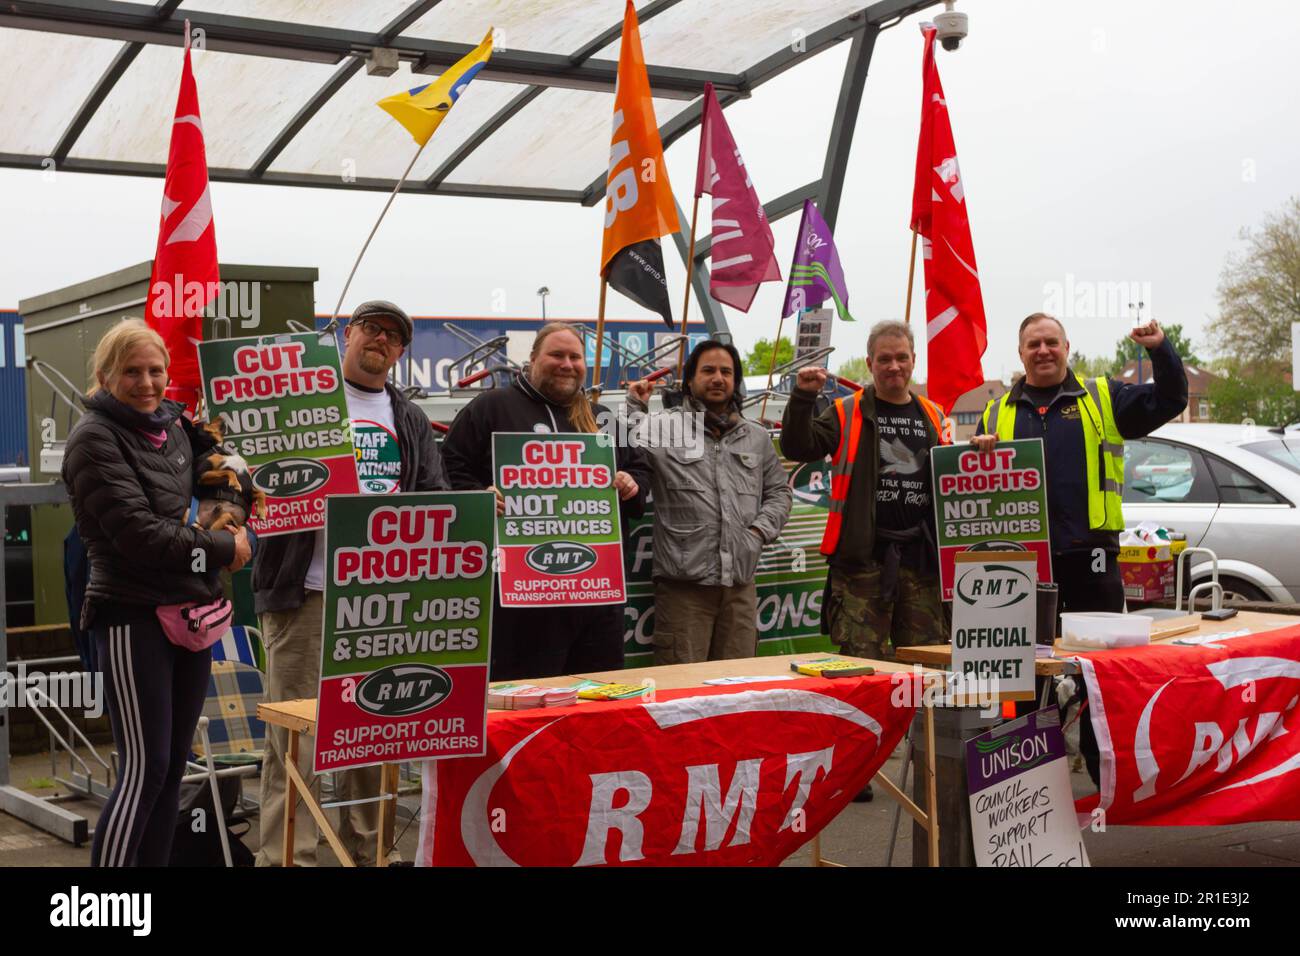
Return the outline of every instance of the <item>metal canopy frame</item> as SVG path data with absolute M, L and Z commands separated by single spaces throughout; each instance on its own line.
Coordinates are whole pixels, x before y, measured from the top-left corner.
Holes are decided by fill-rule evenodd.
M 180 46 L 186 19 L 203 32 L 206 50 L 337 65 L 337 71 L 314 93 L 248 168 L 209 168 L 211 181 L 391 192 L 396 179 L 359 177 L 349 183 L 335 176 L 269 170 L 276 158 L 377 50 L 392 50 L 418 72 L 439 73 L 473 49 L 470 45 L 403 35 L 404 31 L 443 0 L 417 0 L 376 33 L 179 9 L 181 0 L 159 0 L 155 4 L 109 0 L 10 0 L 0 7 L 0 27 L 123 41 L 124 45 L 91 90 L 49 155 L 0 153 L 0 167 L 45 169 L 50 159 L 63 171 L 163 178 L 166 164 L 71 157 L 70 153 L 86 126 L 146 44 Z M 665 148 L 700 123 L 704 83 L 713 82 L 722 106 L 751 95 L 756 88 L 803 61 L 843 41 L 853 40 L 819 196 L 832 226 L 875 34 L 909 15 L 936 4 L 939 0 L 880 0 L 807 36 L 800 45 L 783 48 L 738 74 L 648 64 L 647 71 L 655 97 L 695 101 L 659 129 Z M 604 197 L 606 173 L 599 170 L 585 189 L 463 184 L 446 181 L 459 165 L 545 90 L 552 87 L 613 92 L 618 62 L 593 56 L 620 35 L 621 19 L 568 55 L 509 49 L 496 53 L 481 75 L 488 79 L 524 85 L 519 94 L 478 128 L 426 180 L 403 183 L 403 193 L 567 202 L 593 206 Z M 683 0 L 652 0 L 637 13 L 642 24 Z

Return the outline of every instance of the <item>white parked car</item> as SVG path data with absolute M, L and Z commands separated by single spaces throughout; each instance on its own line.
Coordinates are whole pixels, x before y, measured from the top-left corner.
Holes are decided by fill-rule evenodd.
M 1150 520 L 1187 535 L 1188 545 L 1211 548 L 1219 557 L 1219 575 L 1227 597 L 1288 602 L 1300 599 L 1300 432 L 1230 424 L 1168 424 L 1146 438 L 1125 441 L 1124 519 L 1128 527 Z M 1210 563 L 1203 555 L 1191 556 L 1193 584 L 1210 579 Z

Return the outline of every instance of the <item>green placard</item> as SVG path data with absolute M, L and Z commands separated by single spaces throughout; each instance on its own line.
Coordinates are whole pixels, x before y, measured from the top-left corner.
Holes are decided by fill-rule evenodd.
M 266 494 L 267 515 L 248 522 L 262 536 L 321 529 L 324 523 L 324 499 L 329 495 L 358 492 L 356 465 L 337 343 L 331 334 L 303 333 L 201 342 L 198 351 L 209 420 L 220 420 L 228 443 L 248 464 L 254 485 Z
M 494 496 L 487 492 L 442 492 L 387 495 L 332 495 L 327 504 L 326 567 L 316 760 L 316 772 L 376 763 L 483 753 L 490 638 Z
M 982 453 L 970 444 L 934 447 L 931 456 L 938 549 L 944 600 L 952 600 L 955 554 L 966 550 L 1031 551 L 1038 555 L 1038 581 L 1052 582 L 1044 458 L 1041 438 L 998 442 L 992 451 Z
M 496 486 L 505 499 L 505 513 L 496 519 L 501 604 L 505 606 L 535 607 L 622 604 L 626 599 L 618 496 L 613 487 L 616 464 L 612 438 L 604 433 L 584 434 L 495 433 L 493 437 L 493 471 Z

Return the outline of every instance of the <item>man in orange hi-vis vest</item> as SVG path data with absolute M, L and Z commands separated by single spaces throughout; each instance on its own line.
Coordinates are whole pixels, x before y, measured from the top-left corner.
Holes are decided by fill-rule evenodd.
M 946 643 L 949 637 L 939 586 L 929 454 L 934 445 L 951 443 L 951 426 L 938 406 L 909 389 L 915 358 L 914 339 L 907 323 L 892 321 L 878 323 L 869 333 L 867 361 L 874 381 L 815 416 L 815 401 L 828 377 L 826 368 L 802 368 L 784 413 L 781 443 L 786 458 L 809 462 L 832 456 L 830 507 L 821 550 L 827 556 L 830 572 L 822 610 L 823 631 L 850 656 L 889 660 L 898 646 Z

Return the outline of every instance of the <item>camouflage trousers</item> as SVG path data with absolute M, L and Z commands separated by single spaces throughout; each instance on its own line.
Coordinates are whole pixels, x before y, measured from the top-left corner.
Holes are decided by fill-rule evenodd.
M 923 575 L 908 567 L 899 567 L 895 598 L 891 603 L 880 599 L 882 566 L 877 563 L 868 568 L 849 572 L 831 567 L 828 607 L 824 609 L 831 639 L 846 655 L 879 660 L 894 660 L 896 647 L 947 643 L 950 639 L 949 612 L 941 600 L 938 575 Z

